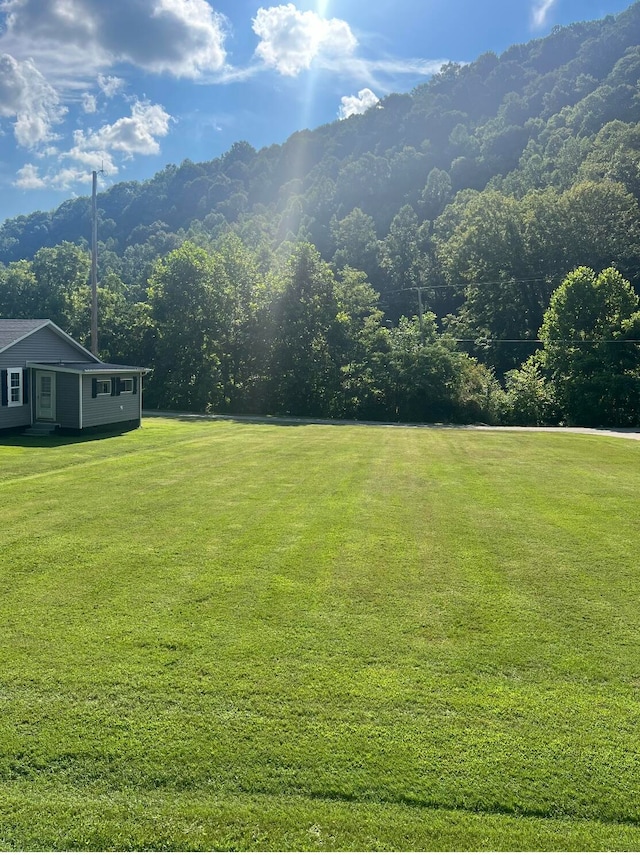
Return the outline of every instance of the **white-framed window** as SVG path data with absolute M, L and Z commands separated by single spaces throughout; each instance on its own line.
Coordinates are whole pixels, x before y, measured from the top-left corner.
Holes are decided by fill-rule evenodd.
M 120 393 L 132 393 L 134 389 L 134 382 L 132 377 L 126 377 L 120 379 Z
M 96 379 L 96 395 L 111 395 L 112 388 L 111 385 L 111 379 Z
M 11 368 L 7 370 L 7 403 L 9 407 L 23 406 L 23 368 Z

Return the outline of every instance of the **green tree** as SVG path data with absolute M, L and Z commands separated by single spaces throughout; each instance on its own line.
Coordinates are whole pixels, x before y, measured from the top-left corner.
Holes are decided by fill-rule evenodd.
M 640 210 L 637 200 L 620 184 L 603 180 L 603 182 L 582 182 L 575 185 L 560 198 L 567 226 L 566 243 L 569 268 L 580 265 L 588 266 L 596 270 L 614 264 L 627 274 L 634 272 L 640 265 Z
M 376 281 L 379 277 L 378 242 L 373 218 L 365 214 L 360 208 L 356 208 L 341 220 L 333 219 L 331 223 L 331 230 L 336 248 L 333 261 L 337 268 L 350 267 L 364 272 L 369 280 Z
M 453 212 L 446 211 L 436 225 L 438 256 L 448 282 L 462 291 L 464 298 L 455 326 L 461 337 L 484 338 L 498 342 L 485 356 L 500 373 L 516 367 L 532 352 L 526 341 L 535 339 L 552 291 L 568 269 L 583 264 L 600 269 L 613 262 L 625 272 L 634 273 L 640 263 L 640 212 L 636 201 L 620 184 L 583 182 L 560 194 L 552 188 L 529 192 L 521 200 L 490 189 L 466 198 L 461 205 L 453 204 Z
M 452 194 L 452 183 L 449 174 L 445 171 L 434 167 L 428 174 L 427 180 L 420 197 L 420 203 L 423 216 L 428 220 L 433 220 L 441 214 L 447 203 L 451 200 Z
M 39 310 L 38 316 L 49 318 L 83 344 L 87 345 L 90 335 L 90 308 L 91 302 L 89 280 L 91 262 L 89 254 L 80 247 L 69 242 L 64 242 L 54 247 L 44 247 L 35 254 L 33 261 L 33 271 L 36 282 L 36 304 Z
M 507 372 L 505 376 L 505 405 L 503 420 L 511 424 L 532 426 L 545 425 L 553 423 L 555 414 L 553 387 L 545 378 L 540 366 L 540 360 L 538 354 L 534 354 L 525 361 L 521 367 Z
M 555 389 L 555 395 L 562 417 L 571 424 L 593 425 L 616 425 L 637 424 L 640 418 L 640 330 L 639 300 L 628 282 L 615 268 L 608 268 L 598 275 L 590 268 L 581 267 L 571 272 L 552 296 L 540 333 L 543 344 L 540 361 Z
M 155 358 L 153 346 L 153 326 L 150 315 L 150 306 L 145 302 L 131 300 L 129 290 L 116 274 L 110 273 L 102 277 L 98 290 L 98 336 L 99 354 L 104 360 L 123 364 L 151 366 Z
M 422 289 L 426 289 L 429 283 L 432 266 L 430 251 L 429 223 L 419 221 L 418 216 L 410 205 L 405 205 L 398 212 L 391 224 L 389 233 L 381 243 L 381 266 L 387 275 L 386 287 L 381 290 L 388 306 L 387 314 L 397 317 L 401 311 L 413 312 L 417 304 L 417 289 L 420 288 L 422 296 L 428 304 L 434 296 L 427 291 L 422 294 Z
M 340 367 L 341 396 L 335 400 L 332 416 L 376 419 L 384 416 L 385 405 L 381 382 L 383 368 L 388 352 L 388 330 L 382 326 L 383 313 L 378 307 L 379 296 L 368 282 L 363 272 L 346 267 L 338 275 L 334 290 L 337 307 L 337 314 L 332 343 L 335 361 Z
M 224 275 L 225 289 L 224 300 L 227 322 L 219 331 L 219 353 L 223 400 L 221 406 L 231 412 L 262 412 L 265 405 L 269 335 L 269 306 L 273 296 L 268 278 L 260 272 L 258 259 L 235 234 L 227 234 L 218 242 L 216 256 Z
M 421 327 L 416 317 L 411 320 L 401 318 L 399 324 L 390 331 L 386 383 L 386 395 L 389 417 L 395 420 L 413 422 L 442 422 L 467 423 L 477 421 L 496 421 L 498 417 L 497 399 L 500 393 L 499 386 L 490 371 L 462 352 L 458 351 L 453 340 L 437 333 L 434 314 L 426 313 Z
M 151 405 L 202 412 L 208 411 L 219 405 L 223 399 L 223 385 L 220 367 L 220 340 L 222 331 L 228 325 L 227 286 L 226 274 L 218 258 L 186 241 L 179 249 L 175 250 L 157 264 L 150 281 L 149 298 L 152 319 L 156 332 L 156 346 L 153 375 L 147 386 Z
M 485 339 L 490 343 L 481 355 L 500 372 L 516 367 L 531 351 L 530 345 L 517 345 L 520 340 L 534 338 L 541 321 L 548 294 L 544 295 L 544 284 L 536 280 L 528 258 L 525 222 L 520 201 L 495 191 L 486 191 L 472 196 L 462 210 L 460 218 L 445 240 L 438 239 L 438 256 L 448 283 L 464 296 L 455 323 L 449 326 L 460 338 Z
M 272 305 L 273 335 L 271 361 L 271 405 L 276 411 L 303 416 L 329 416 L 340 398 L 340 369 L 333 345 L 335 340 L 338 306 L 335 290 L 335 278 L 330 268 L 311 244 L 301 244 L 295 248 L 284 270 L 281 292 Z
M 32 263 L 26 260 L 12 262 L 6 267 L 0 268 L 0 316 L 8 318 L 30 318 L 39 317 L 42 313 L 39 293 Z
M 593 181 L 605 180 L 620 183 L 637 199 L 640 195 L 640 124 L 629 124 L 616 120 L 605 125 L 596 136 L 591 150 L 580 167 L 579 175 L 582 180 Z

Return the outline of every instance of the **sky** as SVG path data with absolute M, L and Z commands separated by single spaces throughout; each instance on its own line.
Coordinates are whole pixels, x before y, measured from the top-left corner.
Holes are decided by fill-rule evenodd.
M 487 51 L 500 53 L 511 45 L 547 35 L 556 26 L 618 13 L 630 5 L 630 0 L 300 0 L 274 5 L 246 0 L 0 0 L 0 219 L 51 209 L 72 197 L 91 193 L 91 172 L 98 169 L 101 189 L 122 181 L 147 179 L 170 163 L 212 160 L 243 139 L 258 148 L 285 141 L 292 132 L 343 119 L 366 109 L 391 92 L 407 92 L 425 81 L 447 61 L 468 62 Z

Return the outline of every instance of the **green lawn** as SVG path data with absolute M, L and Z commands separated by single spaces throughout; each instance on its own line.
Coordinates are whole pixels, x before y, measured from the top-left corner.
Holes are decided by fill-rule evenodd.
M 0 777 L 0 847 L 7 849 L 579 849 L 640 849 L 640 442 L 598 436 L 353 426 L 260 424 L 146 419 L 140 431 L 83 442 L 4 440 L 0 446 Z

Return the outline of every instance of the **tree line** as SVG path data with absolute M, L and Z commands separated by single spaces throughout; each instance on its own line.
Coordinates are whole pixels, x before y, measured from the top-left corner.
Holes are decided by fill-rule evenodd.
M 598 272 L 582 266 L 569 273 L 553 292 L 540 318 L 539 338 L 529 340 L 533 351 L 519 366 L 501 374 L 469 352 L 470 348 L 428 310 L 392 322 L 380 307 L 380 298 L 361 269 L 330 266 L 311 243 L 298 243 L 268 257 L 245 246 L 236 234 L 227 234 L 210 250 L 187 241 L 154 264 L 142 300 L 111 273 L 104 277 L 99 293 L 101 355 L 111 360 L 153 367 L 146 389 L 146 407 L 200 412 L 224 412 L 412 422 L 627 425 L 640 423 L 640 314 L 637 294 L 619 271 L 611 267 Z M 68 243 L 39 250 L 32 261 L 19 261 L 0 269 L 0 314 L 13 317 L 48 316 L 84 344 L 90 340 L 89 255 L 81 248 Z

